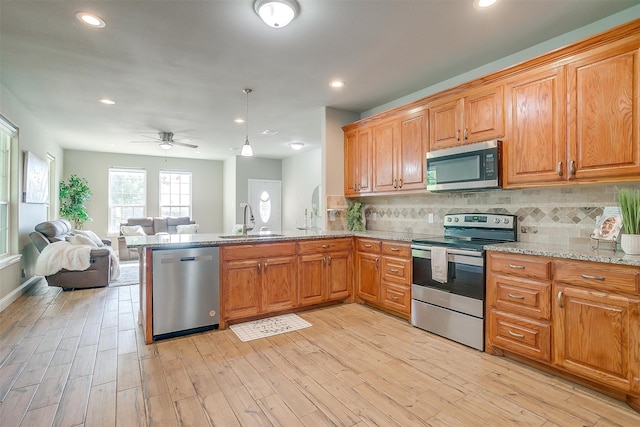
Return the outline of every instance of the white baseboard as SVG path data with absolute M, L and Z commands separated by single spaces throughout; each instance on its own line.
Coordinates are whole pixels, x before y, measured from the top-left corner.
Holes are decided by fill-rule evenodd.
M 17 288 L 7 295 L 0 300 L 0 312 L 4 311 L 8 306 L 16 300 L 30 288 L 36 281 L 42 277 L 40 276 L 33 276 L 26 281 Z

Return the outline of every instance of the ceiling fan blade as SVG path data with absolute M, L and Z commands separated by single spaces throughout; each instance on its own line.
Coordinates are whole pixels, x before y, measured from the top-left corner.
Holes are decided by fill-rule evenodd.
M 183 143 L 185 142 L 179 142 L 174 140 L 173 143 L 175 145 L 177 145 L 192 148 L 198 148 L 198 146 L 193 144 Z
M 154 141 L 146 141 L 136 140 L 134 141 L 130 141 L 128 142 L 135 143 L 156 143 L 156 144 L 160 142 L 158 140 Z

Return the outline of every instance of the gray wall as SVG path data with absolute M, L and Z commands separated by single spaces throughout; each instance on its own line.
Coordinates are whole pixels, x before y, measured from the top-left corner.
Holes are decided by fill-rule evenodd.
M 309 213 L 311 212 L 311 199 L 313 191 L 321 182 L 321 149 L 317 149 L 297 154 L 282 160 L 282 200 L 283 204 L 282 225 L 282 230 L 292 230 L 304 224 L 304 212 L 306 208 Z M 321 226 L 324 219 L 316 223 Z M 325 216 L 322 211 L 318 214 Z
M 164 169 L 186 171 L 192 172 L 192 219 L 199 224 L 201 233 L 221 231 L 223 221 L 222 205 L 223 195 L 223 165 L 222 161 L 183 159 L 179 158 L 130 155 L 67 150 L 64 159 L 64 179 L 73 174 L 86 178 L 92 191 L 92 197 L 87 206 L 92 221 L 85 224 L 85 228 L 94 231 L 100 236 L 106 236 L 108 228 L 108 172 L 110 167 L 134 167 L 146 169 L 147 174 L 147 209 L 146 216 L 159 216 L 159 171 Z
M 235 222 L 227 227 L 230 231 L 232 226 L 236 223 L 242 223 L 242 218 L 243 210 L 240 206 L 241 203 L 246 203 L 248 199 L 248 179 L 282 180 L 282 161 L 278 159 L 277 160 L 257 157 L 248 157 L 236 156 L 236 170 L 235 183 L 236 187 L 235 210 Z

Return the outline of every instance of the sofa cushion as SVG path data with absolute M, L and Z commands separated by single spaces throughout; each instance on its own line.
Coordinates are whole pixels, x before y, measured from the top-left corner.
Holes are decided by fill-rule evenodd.
M 74 230 L 74 234 L 84 236 L 88 238 L 94 242 L 97 247 L 102 247 L 105 245 L 103 241 L 92 231 L 88 230 Z
M 142 226 L 138 225 L 126 226 L 122 225 L 120 230 L 122 235 L 125 236 L 145 236 L 146 234 Z
M 148 217 L 146 218 L 129 218 L 126 223 L 120 224 L 123 226 L 132 226 L 137 225 L 141 226 L 144 231 L 145 235 L 151 235 L 155 234 L 153 218 Z
M 64 240 L 65 236 L 71 233 L 72 227 L 69 221 L 65 219 L 59 219 L 61 220 L 47 221 L 43 222 L 36 225 L 35 230 L 41 233 L 46 236 L 50 240 L 58 236 L 64 236 L 54 240 Z
M 154 230 L 154 234 L 161 233 L 169 232 L 167 225 L 167 218 L 163 217 L 154 217 L 153 220 Z
M 181 224 L 176 226 L 176 234 L 196 234 L 198 229 L 199 224 L 193 224 L 183 225 Z
M 194 224 L 194 221 L 191 220 L 190 217 L 166 217 L 167 230 L 163 230 L 173 234 L 177 234 L 177 225 L 187 225 Z M 161 230 L 156 230 L 157 232 Z

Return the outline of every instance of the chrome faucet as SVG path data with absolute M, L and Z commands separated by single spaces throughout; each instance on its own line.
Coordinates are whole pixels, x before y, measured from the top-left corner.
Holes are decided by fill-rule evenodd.
M 253 230 L 255 226 L 255 219 L 251 207 L 247 202 L 244 207 L 243 214 L 242 236 L 243 235 L 247 236 L 247 232 Z M 249 212 L 250 218 L 248 222 L 247 220 L 247 209 Z M 249 221 L 250 225 L 248 223 Z

